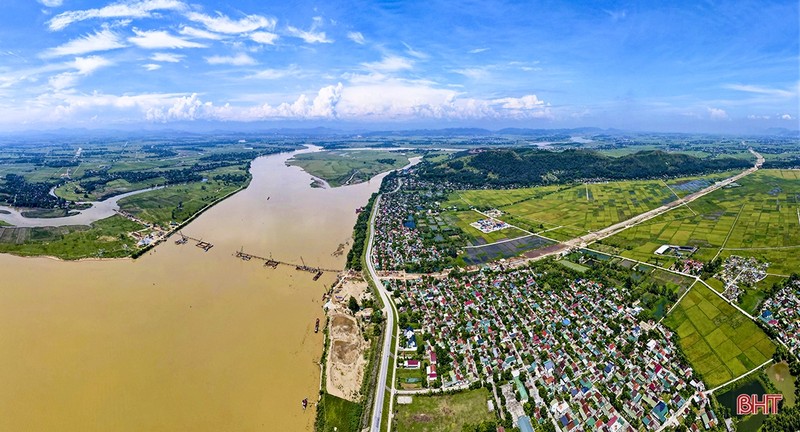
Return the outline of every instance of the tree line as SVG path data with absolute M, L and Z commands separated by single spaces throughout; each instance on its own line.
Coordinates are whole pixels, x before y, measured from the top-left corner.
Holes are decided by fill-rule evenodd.
M 623 180 L 694 175 L 706 172 L 748 168 L 753 164 L 749 161 L 735 158 L 700 158 L 685 154 L 657 151 L 643 151 L 619 157 L 610 157 L 594 151 L 582 150 L 566 150 L 558 152 L 535 149 L 492 149 L 458 153 L 449 160 L 437 163 L 423 163 L 419 170 L 421 178 L 433 181 L 446 180 L 463 184 L 497 187 L 524 186 L 570 182 L 584 180 Z

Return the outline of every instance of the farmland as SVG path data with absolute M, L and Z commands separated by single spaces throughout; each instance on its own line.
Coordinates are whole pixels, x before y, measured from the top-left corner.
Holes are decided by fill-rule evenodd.
M 298 166 L 314 176 L 327 181 L 333 187 L 363 182 L 380 173 L 390 170 L 400 168 L 408 164 L 409 160 L 406 153 L 372 150 L 331 150 L 319 152 L 299 154 L 290 159 L 286 164 Z
M 685 206 L 677 209 L 603 240 L 603 244 L 613 247 L 624 256 L 646 261 L 664 260 L 652 254 L 662 244 L 698 246 L 700 250 L 692 257 L 704 261 L 718 256 L 724 258 L 731 255 L 751 256 L 770 262 L 769 273 L 788 274 L 797 269 L 800 264 L 797 253 L 800 249 L 800 220 L 798 216 L 800 197 L 800 171 L 778 170 L 761 170 L 741 180 L 738 187 L 720 189 Z
M 672 190 L 661 180 L 636 180 L 582 184 L 571 186 L 547 186 L 507 190 L 471 190 L 454 192 L 442 207 L 455 207 L 461 209 L 470 207 L 483 208 L 497 208 L 504 213 L 502 219 L 523 229 L 539 233 L 547 230 L 546 236 L 556 240 L 567 240 L 609 226 L 677 199 Z M 689 178 L 675 179 L 669 183 L 681 184 L 697 180 L 697 176 Z
M 751 370 L 769 359 L 775 351 L 775 345 L 764 332 L 745 316 L 737 311 L 706 287 L 698 284 L 685 296 L 674 310 L 667 317 L 663 322 L 677 333 L 680 345 L 693 366 L 709 387 L 716 387 Z

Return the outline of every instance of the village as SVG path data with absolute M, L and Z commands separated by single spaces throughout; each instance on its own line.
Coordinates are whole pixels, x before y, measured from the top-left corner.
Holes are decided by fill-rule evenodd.
M 800 352 L 800 281 L 795 280 L 790 282 L 786 286 L 764 301 L 761 308 L 759 319 L 776 331 L 781 340 L 785 341 L 791 351 L 796 355 Z
M 585 279 L 571 279 L 563 276 L 544 276 L 537 267 L 496 272 L 489 269 L 459 277 L 438 279 L 394 280 L 387 282 L 394 293 L 404 328 L 404 368 L 424 368 L 426 386 L 445 389 L 462 387 L 478 380 L 497 384 L 505 404 L 495 390 L 495 404 L 510 413 L 514 425 L 525 431 L 534 423 L 554 422 L 562 431 L 599 430 L 657 430 L 695 398 L 698 427 L 711 428 L 718 424 L 716 414 L 706 406 L 708 400 L 703 397 L 704 385 L 681 358 L 671 340 L 673 333 L 661 325 L 638 320 L 639 306 L 628 305 L 618 289 Z M 425 344 L 415 350 L 417 340 Z

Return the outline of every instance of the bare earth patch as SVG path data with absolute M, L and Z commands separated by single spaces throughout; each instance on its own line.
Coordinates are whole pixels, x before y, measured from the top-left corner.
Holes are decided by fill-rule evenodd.
M 358 320 L 349 310 L 347 306 L 348 301 L 351 296 L 361 301 L 362 295 L 367 291 L 367 283 L 357 275 L 349 273 L 333 290 L 328 306 L 330 350 L 326 362 L 326 389 L 329 394 L 351 401 L 358 401 L 360 397 L 360 389 L 367 361 L 364 357 L 368 344 L 364 339 Z

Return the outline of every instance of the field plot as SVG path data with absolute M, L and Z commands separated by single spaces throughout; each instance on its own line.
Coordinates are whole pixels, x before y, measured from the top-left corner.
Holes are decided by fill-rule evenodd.
M 508 190 L 479 190 L 459 191 L 452 194 L 449 201 L 442 205 L 446 208 L 455 206 L 462 210 L 466 204 L 480 209 L 497 208 L 504 212 L 502 219 L 523 229 L 537 233 L 547 231 L 546 236 L 558 240 L 567 240 L 608 226 L 657 207 L 675 199 L 675 195 L 659 180 L 645 180 L 641 181 L 613 182 L 582 184 L 570 187 L 560 186 L 548 186 Z
M 701 249 L 692 258 L 708 261 L 719 253 L 722 258 L 732 255 L 753 256 L 770 262 L 769 273 L 789 274 L 800 266 L 800 221 L 798 217 L 800 194 L 800 171 L 780 170 L 761 170 L 739 181 L 739 186 L 718 190 L 691 203 L 688 208 L 681 207 L 647 222 L 631 228 L 603 241 L 604 244 L 618 248 L 622 255 L 644 261 L 665 260 L 652 254 L 662 244 L 697 246 Z
M 394 169 L 400 168 L 408 164 L 409 160 L 406 154 L 397 152 L 365 150 L 358 151 L 348 150 L 337 150 L 300 154 L 287 161 L 287 164 L 298 166 L 307 172 L 328 182 L 332 187 L 363 182 L 380 173 Z
M 222 181 L 212 180 L 216 175 L 209 175 L 209 179 L 203 183 L 193 183 L 173 186 L 125 198 L 119 201 L 120 209 L 125 211 L 145 221 L 157 224 L 163 227 L 168 227 L 170 222 L 181 223 L 209 204 L 239 188 L 238 185 Z
M 490 398 L 489 390 L 483 388 L 449 395 L 433 396 L 413 396 L 413 402 L 409 405 L 395 405 L 397 411 L 396 418 L 397 431 L 418 432 L 461 431 L 465 424 L 477 424 L 481 422 L 494 420 L 494 415 L 488 411 L 487 402 Z
M 695 370 L 701 374 L 707 385 L 712 388 L 720 385 L 751 370 L 769 359 L 775 351 L 775 346 L 765 333 L 744 315 L 725 302 L 705 286 L 697 284 L 666 318 L 664 323 L 678 333 L 680 346 Z
M 524 252 L 544 247 L 554 243 L 537 235 L 530 235 L 511 240 L 479 247 L 466 248 L 463 257 L 465 264 L 470 265 L 476 265 L 500 259 L 518 256 Z
M 474 246 L 483 245 L 500 241 L 512 239 L 528 235 L 527 233 L 519 229 L 512 227 L 487 233 L 480 230 L 470 225 L 470 224 L 486 217 L 477 212 L 470 210 L 458 211 L 444 213 L 444 218 L 449 224 L 454 225 L 461 229 L 469 238 L 470 243 Z

